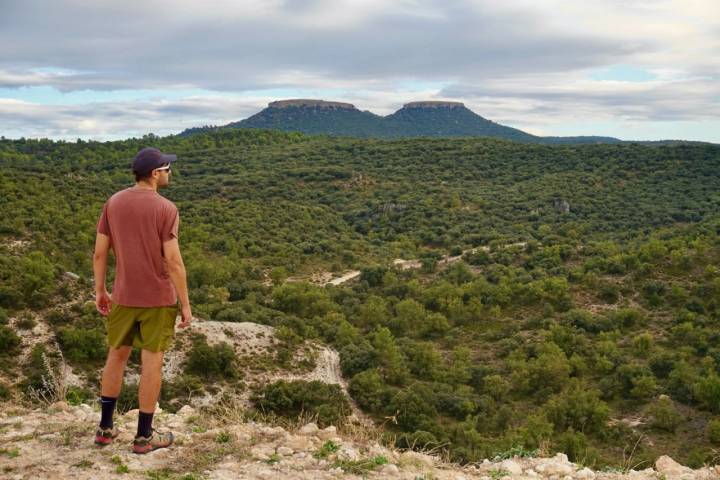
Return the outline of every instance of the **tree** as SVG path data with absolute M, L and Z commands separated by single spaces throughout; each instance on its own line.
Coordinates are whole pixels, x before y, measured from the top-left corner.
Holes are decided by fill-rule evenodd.
M 384 327 L 380 327 L 373 333 L 373 346 L 375 350 L 375 357 L 383 375 L 387 382 L 396 385 L 402 385 L 406 380 L 409 373 L 405 360 L 390 331 Z

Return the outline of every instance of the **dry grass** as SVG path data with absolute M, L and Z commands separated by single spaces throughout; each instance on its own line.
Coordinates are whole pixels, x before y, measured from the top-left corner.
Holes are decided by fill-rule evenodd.
M 46 353 L 42 353 L 43 364 L 48 375 L 42 375 L 42 387 L 37 389 L 32 387 L 29 388 L 29 397 L 33 401 L 47 405 L 51 405 L 59 401 L 64 401 L 68 391 L 68 377 L 69 369 L 60 350 L 57 351 L 59 356 L 57 370 L 53 365 Z

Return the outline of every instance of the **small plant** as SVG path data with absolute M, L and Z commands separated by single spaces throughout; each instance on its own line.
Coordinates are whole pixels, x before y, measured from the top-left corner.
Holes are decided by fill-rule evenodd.
M 350 460 L 339 460 L 334 463 L 335 468 L 341 468 L 344 472 L 358 475 L 362 475 L 377 468 L 379 466 L 384 465 L 389 463 L 387 458 L 383 456 L 377 456 L 369 459 L 363 459 L 354 461 Z
M 314 457 L 318 459 L 323 459 L 328 457 L 329 455 L 338 451 L 340 447 L 339 445 L 330 440 L 328 440 L 322 445 L 320 449 L 313 454 Z
M 269 456 L 269 457 L 265 462 L 270 465 L 273 465 L 280 462 L 280 456 L 278 453 L 274 453 Z
M 41 356 L 45 372 L 41 376 L 41 388 L 36 388 L 31 386 L 28 388 L 30 397 L 37 402 L 50 405 L 56 402 L 65 400 L 68 392 L 68 385 L 67 381 L 68 373 L 68 368 L 65 362 L 62 352 L 58 352 L 59 356 L 59 360 L 57 370 L 53 367 L 52 363 L 46 353 L 42 351 Z
M 95 464 L 93 462 L 87 459 L 84 459 L 72 466 L 85 469 L 90 468 Z
M 5 456 L 9 458 L 15 458 L 19 456 L 19 451 L 17 448 L 13 449 L 0 448 L 0 456 Z
M 219 433 L 218 433 L 215 439 L 216 443 L 226 443 L 230 442 L 231 438 L 231 436 L 228 432 L 224 431 L 223 431 Z
M 17 320 L 15 325 L 18 329 L 23 330 L 31 330 L 38 324 L 31 315 L 28 314 L 23 316 Z
M 129 467 L 123 463 L 122 459 L 119 455 L 115 455 L 110 458 L 111 463 L 115 464 L 116 466 L 115 472 L 119 474 L 122 474 L 129 473 Z
M 164 468 L 164 469 L 150 471 L 146 473 L 147 480 L 170 480 L 174 478 L 173 472 L 168 469 Z M 183 479 L 186 477 L 182 477 Z
M 488 472 L 492 480 L 498 480 L 504 477 L 509 476 L 511 476 L 509 472 L 503 469 L 494 469 L 496 468 L 492 469 Z
M 496 455 L 493 459 L 495 461 L 503 460 L 513 458 L 515 457 L 528 458 L 538 457 L 538 449 L 527 449 L 523 446 L 515 446 L 507 450 Z

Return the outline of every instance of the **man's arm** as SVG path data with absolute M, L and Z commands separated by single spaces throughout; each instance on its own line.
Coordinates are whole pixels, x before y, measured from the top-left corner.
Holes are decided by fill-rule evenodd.
M 93 265 L 95 288 L 96 304 L 96 308 L 101 315 L 107 316 L 110 310 L 111 304 L 111 298 L 107 291 L 105 282 L 106 280 L 107 262 L 110 245 L 110 237 L 101 233 L 97 233 L 93 258 Z
M 163 243 L 164 255 L 169 275 L 178 296 L 181 306 L 181 313 L 182 321 L 178 326 L 182 328 L 189 326 L 192 316 L 188 292 L 185 268 L 180 251 L 178 239 L 174 238 Z

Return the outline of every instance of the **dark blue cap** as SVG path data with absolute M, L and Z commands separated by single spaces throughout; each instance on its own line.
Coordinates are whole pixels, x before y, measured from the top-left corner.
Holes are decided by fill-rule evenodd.
M 156 148 L 148 147 L 139 151 L 133 161 L 132 169 L 134 174 L 144 175 L 149 174 L 153 170 L 167 164 L 169 164 L 177 159 L 176 154 L 165 154 Z

